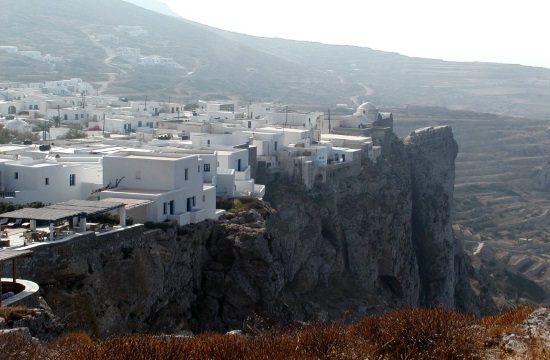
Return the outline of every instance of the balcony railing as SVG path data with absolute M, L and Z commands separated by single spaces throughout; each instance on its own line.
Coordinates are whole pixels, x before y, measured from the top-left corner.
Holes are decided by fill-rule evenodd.
M 2 191 L 4 192 L 0 192 L 0 198 L 15 198 L 16 196 L 16 192 L 14 191 Z

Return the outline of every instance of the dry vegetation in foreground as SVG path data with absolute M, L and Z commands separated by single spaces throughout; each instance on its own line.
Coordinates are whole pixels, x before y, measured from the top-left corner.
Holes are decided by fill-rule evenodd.
M 14 320 L 19 320 L 23 318 L 28 315 L 33 315 L 37 314 L 35 310 L 22 307 L 0 307 L 0 318 L 2 318 L 6 320 L 6 322 Z
M 70 333 L 60 337 L 51 344 L 43 345 L 13 335 L 0 337 L 0 352 L 3 358 L 63 359 L 93 360 L 112 359 L 164 359 L 354 359 L 483 359 L 489 349 L 500 359 L 515 358 L 500 348 L 498 339 L 503 332 L 520 331 L 519 325 L 534 309 L 520 305 L 499 315 L 480 319 L 470 315 L 439 309 L 404 309 L 392 311 L 382 315 L 371 316 L 351 325 L 336 323 L 325 324 L 321 323 L 291 327 L 284 330 L 270 331 L 254 336 L 227 335 L 215 333 L 205 333 L 190 337 L 174 336 L 134 335 L 115 337 L 99 342 L 94 342 L 84 333 Z M 519 359 L 548 358 L 548 349 L 542 344 L 531 344 L 532 349 Z

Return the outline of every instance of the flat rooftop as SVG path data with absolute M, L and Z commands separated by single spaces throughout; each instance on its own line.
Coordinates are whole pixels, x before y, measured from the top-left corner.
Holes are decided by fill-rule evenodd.
M 281 132 L 298 133 L 302 133 L 310 130 L 303 128 L 295 129 L 297 128 L 284 127 L 280 126 L 282 127 L 263 127 L 258 129 L 258 131 L 277 132 Z
M 164 194 L 170 192 L 171 192 L 175 190 L 158 190 L 138 189 L 111 189 L 103 191 L 103 193 L 109 193 L 118 194 L 116 193 L 125 194 L 130 194 L 155 196 Z M 106 198 L 105 201 L 109 201 L 110 200 L 115 201 L 124 202 L 128 199 L 110 198 Z
M 175 161 L 179 160 L 183 158 L 189 158 L 197 155 L 192 154 L 174 153 L 166 154 L 160 153 L 146 153 L 142 154 L 127 154 L 129 155 L 115 154 L 114 156 L 127 158 L 130 159 L 155 160 L 156 161 Z
M 329 141 L 332 139 L 345 140 L 362 141 L 366 142 L 367 141 L 371 141 L 372 139 L 371 137 L 359 136 L 349 135 L 329 134 L 321 134 L 321 139 L 324 140 Z

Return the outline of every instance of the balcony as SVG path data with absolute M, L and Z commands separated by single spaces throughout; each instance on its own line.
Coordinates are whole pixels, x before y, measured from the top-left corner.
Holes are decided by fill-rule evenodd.
M 16 196 L 16 192 L 14 191 L 1 191 L 0 194 L 0 198 L 15 198 Z

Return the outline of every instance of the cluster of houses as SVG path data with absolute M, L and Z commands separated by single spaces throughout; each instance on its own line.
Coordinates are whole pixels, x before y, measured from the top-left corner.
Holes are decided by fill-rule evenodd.
M 5 45 L 0 47 L 0 51 L 2 51 L 11 54 L 16 54 L 33 59 L 34 60 L 49 63 L 58 63 L 63 61 L 63 57 L 53 56 L 50 54 L 42 55 L 41 51 L 31 50 L 20 50 L 17 46 Z
M 23 204 L 37 201 L 53 204 L 69 200 L 113 200 L 126 204 L 126 213 L 139 222 L 173 220 L 182 225 L 218 218 L 223 211 L 216 209 L 216 197 L 254 196 L 261 199 L 269 183 L 278 180 L 292 181 L 307 192 L 317 183 L 329 183 L 336 176 L 354 176 L 367 161 L 374 163 L 389 148 L 393 125 L 392 113 L 381 113 L 373 104 L 366 103 L 357 108 L 355 114 L 331 118 L 320 112 L 298 112 L 285 105 L 270 103 L 256 103 L 240 104 L 235 101 L 199 101 L 191 106 L 169 101 L 128 101 L 114 97 L 94 96 L 93 87 L 79 79 L 39 84 L 13 85 L 0 84 L 0 124 L 11 129 L 39 131 L 46 139 L 37 143 L 15 143 L 0 145 L 0 200 Z M 67 125 L 77 126 L 87 132 L 87 138 L 71 140 L 56 139 L 58 133 L 67 130 Z M 43 126 L 48 119 L 58 116 L 62 127 Z M 60 93 L 58 87 L 67 90 Z
M 145 66 L 151 66 L 172 68 L 179 69 L 186 69 L 185 67 L 178 63 L 171 57 L 166 57 L 154 54 L 150 55 L 145 55 L 141 53 L 141 49 L 137 48 L 118 46 L 120 40 L 119 36 L 112 33 L 103 33 L 99 34 L 91 35 L 94 40 L 111 49 L 115 54 L 112 60 L 113 61 L 124 67 L 131 68 L 136 65 Z M 114 29 L 116 33 L 133 37 L 143 37 L 149 35 L 148 30 L 144 29 L 140 26 L 117 25 Z
M 114 60 L 132 65 L 153 66 L 159 66 L 182 69 L 185 69 L 185 67 L 173 60 L 173 58 L 156 55 L 150 55 L 146 56 L 141 54 L 141 48 L 117 47 L 115 51 L 116 51 L 116 56 Z

